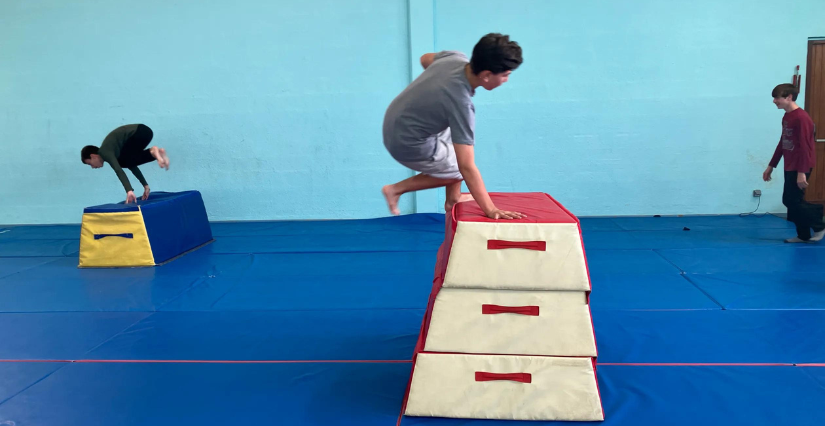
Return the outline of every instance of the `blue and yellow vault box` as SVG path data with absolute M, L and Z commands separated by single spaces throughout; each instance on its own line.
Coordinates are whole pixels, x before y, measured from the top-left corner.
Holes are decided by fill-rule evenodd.
M 131 204 L 107 204 L 85 208 L 82 219 L 79 260 L 79 267 L 134 267 L 159 265 L 213 241 L 211 229 L 201 195 L 197 190 L 173 193 L 161 192 L 150 194 L 150 198 Z

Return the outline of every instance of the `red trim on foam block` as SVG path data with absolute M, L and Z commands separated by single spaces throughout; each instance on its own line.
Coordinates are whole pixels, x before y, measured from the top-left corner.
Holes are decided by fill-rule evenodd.
M 475 372 L 475 381 L 479 382 L 494 381 L 513 381 L 523 383 L 532 383 L 532 378 L 531 374 L 527 373 L 507 373 L 503 374 L 499 373 L 481 372 Z
M 482 304 L 482 314 L 486 315 L 508 313 L 524 315 L 529 316 L 539 316 L 539 306 L 517 306 L 513 307 L 496 305 L 486 304 Z
M 538 251 L 546 251 L 546 241 L 518 241 L 496 240 L 488 240 L 487 245 L 488 250 L 517 249 L 522 249 Z
M 523 219 L 515 219 L 509 220 L 488 218 L 481 209 L 476 202 L 465 202 L 456 204 L 454 208 L 455 212 L 454 216 L 458 221 L 473 222 L 516 223 L 577 223 L 576 218 L 556 201 L 544 193 L 489 193 L 490 197 L 498 209 L 522 213 L 527 216 Z

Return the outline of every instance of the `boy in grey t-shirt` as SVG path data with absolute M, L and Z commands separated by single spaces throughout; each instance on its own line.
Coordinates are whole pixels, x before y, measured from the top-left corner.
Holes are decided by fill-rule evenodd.
M 477 87 L 492 90 L 506 82 L 511 72 L 520 66 L 523 61 L 521 47 L 505 35 L 492 33 L 484 36 L 475 46 L 470 61 L 463 53 L 452 51 L 425 54 L 420 59 L 425 71 L 392 101 L 386 112 L 383 125 L 384 146 L 395 160 L 420 174 L 391 185 L 384 186 L 382 190 L 392 214 L 399 214 L 397 203 L 403 193 L 439 187 L 447 187 L 445 209 L 449 212 L 457 202 L 475 200 L 488 217 L 496 219 L 516 219 L 525 217 L 520 213 L 496 209 L 486 190 L 480 173 L 474 162 L 474 141 L 475 111 L 472 99 Z M 461 180 L 466 181 L 471 196 L 461 196 Z

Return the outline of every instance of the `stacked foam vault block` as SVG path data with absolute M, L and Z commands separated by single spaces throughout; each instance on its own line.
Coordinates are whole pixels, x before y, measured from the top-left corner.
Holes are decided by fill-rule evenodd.
M 79 267 L 134 267 L 159 265 L 213 241 L 210 225 L 201 195 L 198 191 L 187 191 L 177 193 L 153 192 L 148 199 L 129 204 L 120 203 L 95 206 L 84 209 L 81 228 Z
M 517 220 L 489 220 L 475 202 L 459 203 L 447 217 L 445 240 L 439 251 L 434 282 L 413 360 L 413 369 L 404 402 L 403 414 L 410 416 L 519 420 L 604 421 L 596 374 L 597 349 L 589 304 L 591 287 L 578 219 L 547 194 L 539 193 L 490 194 L 499 209 L 523 212 L 528 218 Z

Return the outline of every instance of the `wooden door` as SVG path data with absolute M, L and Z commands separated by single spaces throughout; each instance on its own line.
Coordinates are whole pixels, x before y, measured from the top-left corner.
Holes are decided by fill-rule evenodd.
M 805 109 L 811 117 L 814 123 L 816 132 L 816 165 L 812 173 L 806 195 L 807 201 L 815 203 L 825 204 L 825 40 L 809 40 L 808 45 L 807 71 L 805 89 Z

